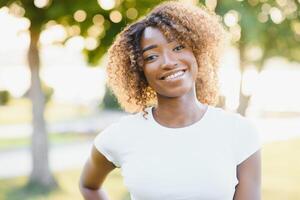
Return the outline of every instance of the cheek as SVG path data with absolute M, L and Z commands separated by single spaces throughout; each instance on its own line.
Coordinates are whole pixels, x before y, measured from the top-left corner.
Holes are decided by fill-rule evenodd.
M 151 87 L 153 80 L 154 78 L 155 80 L 155 76 L 153 70 L 151 70 L 151 69 L 148 65 L 147 68 L 144 68 L 143 72 L 146 79 L 146 80 Z
M 196 59 L 193 53 L 189 53 L 185 55 L 185 59 L 181 61 L 184 62 L 185 65 L 189 66 L 191 71 L 196 75 L 197 75 L 198 71 L 198 64 Z
M 194 56 L 191 56 L 189 60 L 188 61 L 188 65 L 190 68 L 190 75 L 193 80 L 194 83 L 197 79 L 198 75 L 198 64 Z

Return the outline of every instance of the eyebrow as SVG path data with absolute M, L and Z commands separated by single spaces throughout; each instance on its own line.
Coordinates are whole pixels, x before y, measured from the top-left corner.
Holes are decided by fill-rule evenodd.
M 157 47 L 157 45 L 151 45 L 146 47 L 142 50 L 142 54 L 143 53 L 146 51 Z
M 142 51 L 142 55 L 145 51 L 150 50 L 154 48 L 157 48 L 157 45 L 152 45 L 145 47 Z M 170 43 L 175 42 L 172 40 L 170 41 L 167 42 Z

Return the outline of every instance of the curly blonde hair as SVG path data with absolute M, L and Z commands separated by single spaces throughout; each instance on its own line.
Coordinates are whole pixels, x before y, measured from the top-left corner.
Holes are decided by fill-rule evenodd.
M 167 1 L 155 7 L 147 16 L 124 28 L 117 36 L 114 42 L 108 51 L 108 65 L 106 69 L 108 77 L 107 83 L 117 98 L 122 108 L 126 111 L 132 113 L 143 111 L 145 115 L 146 108 L 157 104 L 157 94 L 148 84 L 142 69 L 143 64 L 142 53 L 140 45 L 141 37 L 145 28 L 150 26 L 159 28 L 167 39 L 180 41 L 185 45 L 191 47 L 197 61 L 198 67 L 198 73 L 196 81 L 196 89 L 197 99 L 202 103 L 213 105 L 217 105 L 219 93 L 218 76 L 218 63 L 220 51 L 224 43 L 225 34 L 225 30 L 220 22 L 220 18 L 214 13 L 203 7 L 198 7 L 174 1 Z

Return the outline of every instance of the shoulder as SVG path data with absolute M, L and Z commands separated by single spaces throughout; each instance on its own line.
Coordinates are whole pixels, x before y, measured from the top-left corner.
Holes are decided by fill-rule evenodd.
M 125 134 L 127 130 L 127 132 L 128 132 L 140 126 L 142 126 L 142 122 L 143 124 L 145 120 L 143 117 L 143 113 L 139 112 L 140 113 L 128 114 L 122 116 L 117 120 L 106 127 L 102 132 L 108 132 L 111 134 Z
M 230 139 L 230 144 L 232 144 L 232 148 L 234 153 L 235 163 L 239 164 L 259 149 L 261 148 L 262 142 L 260 134 L 253 120 L 242 115 L 238 113 L 227 111 L 221 108 L 213 108 L 212 115 L 214 120 L 218 123 L 216 127 L 221 130 L 226 132 L 226 138 Z
M 210 114 L 213 120 L 215 120 L 217 122 L 227 124 L 233 124 L 240 120 L 244 120 L 244 117 L 237 113 L 230 111 L 222 109 L 224 108 L 210 106 Z
M 256 126 L 254 123 L 254 121 L 249 118 L 246 117 L 241 115 L 241 114 L 230 111 L 225 110 L 221 108 L 216 107 L 212 107 L 211 110 L 210 115 L 211 117 L 209 118 L 214 125 L 220 129 L 228 131 L 228 134 L 232 134 L 233 137 L 239 137 L 246 136 L 248 137 L 252 135 L 257 135 L 258 133 Z
M 223 119 L 227 119 L 227 121 L 230 121 L 235 128 L 240 130 L 245 129 L 255 129 L 256 125 L 255 127 L 254 121 L 249 118 L 242 115 L 238 113 L 234 112 L 226 111 L 220 108 L 216 109 L 219 111 L 219 116 L 223 117 Z
M 145 120 L 143 116 L 143 113 L 141 112 L 137 112 L 139 113 L 129 114 L 121 117 L 118 122 L 117 121 L 119 127 L 123 129 L 124 127 L 124 129 L 128 129 L 139 126 L 144 122 L 145 122 Z

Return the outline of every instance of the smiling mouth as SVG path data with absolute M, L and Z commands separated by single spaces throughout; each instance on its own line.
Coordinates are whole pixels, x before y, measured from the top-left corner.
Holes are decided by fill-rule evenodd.
M 167 80 L 165 81 L 175 80 L 180 78 L 185 74 L 186 70 L 183 70 L 179 71 L 175 73 L 165 77 L 162 77 L 161 80 Z

